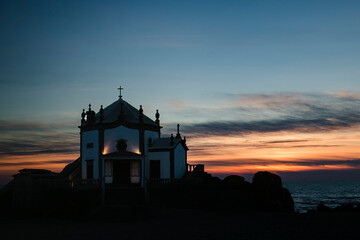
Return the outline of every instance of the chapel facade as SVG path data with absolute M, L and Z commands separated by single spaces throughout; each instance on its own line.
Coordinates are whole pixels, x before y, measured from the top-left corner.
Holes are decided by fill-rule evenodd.
M 157 109 L 155 116 L 156 120 L 154 121 L 145 115 L 141 105 L 138 110 L 123 99 L 120 86 L 120 94 L 119 99 L 105 108 L 101 107 L 98 113 L 92 110 L 90 104 L 88 111 L 83 110 L 81 115 L 80 140 L 81 179 L 97 179 L 108 185 L 130 185 L 144 187 L 146 183 L 149 179 L 174 179 L 183 177 L 187 170 L 187 151 L 189 150 L 186 144 L 186 139 L 181 137 L 178 123 L 176 136 L 165 137 L 161 137 L 160 115 Z

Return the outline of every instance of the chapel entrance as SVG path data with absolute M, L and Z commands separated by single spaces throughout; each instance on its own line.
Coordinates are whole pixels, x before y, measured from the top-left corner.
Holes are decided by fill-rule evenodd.
M 113 183 L 116 184 L 130 184 L 130 161 L 126 160 L 122 160 L 118 161 L 114 161 L 113 164 Z

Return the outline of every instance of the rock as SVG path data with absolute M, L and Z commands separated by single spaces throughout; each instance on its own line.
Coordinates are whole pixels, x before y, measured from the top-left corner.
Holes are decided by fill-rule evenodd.
M 220 178 L 211 176 L 210 183 L 213 184 L 221 184 L 222 182 L 222 180 Z
M 280 177 L 280 176 L 277 175 L 269 172 L 263 171 L 261 172 L 257 172 L 254 176 L 252 182 L 255 186 L 268 189 L 281 189 L 282 187 L 282 181 Z
M 253 190 L 257 194 L 256 200 L 257 204 L 256 208 L 258 211 L 275 212 L 294 212 L 294 202 L 292 197 L 290 193 L 287 189 L 282 187 L 282 182 L 281 177 L 277 175 L 269 172 L 258 172 L 254 175 L 252 184 Z
M 238 185 L 243 184 L 244 180 L 245 180 L 244 177 L 236 175 L 230 175 L 226 177 L 225 176 L 224 183 L 227 184 L 234 185 Z
M 295 204 L 291 195 L 291 194 L 288 189 L 284 188 L 282 188 L 282 194 L 281 198 L 282 206 L 282 211 L 287 212 L 294 212 L 294 210 Z
M 327 206 L 323 204 L 319 204 L 317 207 L 317 212 L 329 212 L 330 210 L 331 209 Z
M 348 203 L 346 204 L 342 204 L 334 209 L 335 211 L 342 212 L 353 212 L 354 210 L 354 205 L 352 203 Z

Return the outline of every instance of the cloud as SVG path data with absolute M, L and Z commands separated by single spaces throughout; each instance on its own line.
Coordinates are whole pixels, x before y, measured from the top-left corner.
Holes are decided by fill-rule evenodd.
M 296 165 L 301 166 L 332 166 L 343 165 L 353 167 L 360 167 L 360 159 L 344 160 L 323 160 L 313 159 L 315 160 L 299 161 L 290 162 L 286 161 L 277 161 L 277 163 L 282 164 Z
M 270 109 L 295 104 L 304 103 L 308 101 L 299 93 L 279 93 L 277 94 L 237 94 L 233 95 L 233 99 L 228 103 L 235 105 L 239 107 L 250 108 L 248 107 L 255 108 Z
M 208 118 L 214 120 L 183 124 L 182 130 L 187 136 L 194 137 L 198 137 L 206 135 L 219 136 L 225 136 L 252 133 L 278 132 L 283 131 L 306 132 L 319 132 L 350 128 L 354 127 L 360 124 L 360 99 L 352 97 L 350 102 L 348 98 L 344 99 L 344 93 L 340 96 L 332 94 L 310 94 L 288 93 L 282 93 L 278 94 L 273 94 L 235 95 L 234 100 L 229 102 L 224 108 L 228 114 L 218 114 L 218 116 L 231 116 L 231 119 L 220 119 Z M 215 112 L 219 110 L 211 109 Z M 202 111 L 198 111 L 200 115 Z
M 331 92 L 333 93 L 328 93 L 334 95 L 335 97 L 344 99 L 345 100 L 351 100 L 349 101 L 353 100 L 356 101 L 360 100 L 360 92 Z
M 28 132 L 43 131 L 50 131 L 54 129 L 73 128 L 74 128 L 74 126 L 69 124 L 49 123 L 36 122 L 16 121 L 8 121 L 0 120 L 0 132 L 5 132 L 24 131 Z
M 217 160 L 212 160 L 200 162 L 206 164 L 206 166 L 217 167 L 230 166 L 234 167 L 241 166 L 253 165 L 270 166 L 268 165 L 274 166 L 278 165 L 297 166 L 339 166 L 339 165 L 343 166 L 347 166 L 356 168 L 360 167 L 360 159 L 342 160 L 330 160 L 332 159 L 326 160 L 322 159 L 302 160 L 295 160 L 287 161 L 272 159 L 273 160 L 261 159 L 236 159 L 230 160 L 221 159 Z
M 265 142 L 271 144 L 276 144 L 281 143 L 279 144 L 284 143 L 294 143 L 303 142 L 307 142 L 310 140 L 283 140 L 279 141 L 271 141 Z
M 59 133 L 55 136 L 50 136 L 46 134 L 35 135 L 31 137 L 20 137 L 16 139 L 0 139 L 0 156 L 5 156 L 28 155 L 38 154 L 61 153 L 74 153 L 79 151 L 79 145 L 78 140 L 75 135 L 66 133 Z
M 192 137 L 196 137 L 206 135 L 218 135 L 222 136 L 233 135 L 258 132 L 260 133 L 286 131 L 307 132 L 331 131 L 332 130 L 351 127 L 360 123 L 360 118 L 357 116 L 356 118 L 340 119 L 330 120 L 332 119 L 293 119 L 273 120 L 269 120 L 246 122 L 229 121 L 200 123 L 192 124 L 186 124 L 183 128 L 184 133 Z
M 0 162 L 0 166 L 23 166 L 36 165 L 40 165 L 45 164 L 43 165 L 50 164 L 67 164 L 74 161 L 73 159 L 71 160 L 53 160 L 39 161 L 33 162 L 29 161 L 23 162 Z
M 180 110 L 185 108 L 187 104 L 187 101 L 178 99 L 174 100 L 167 100 L 166 103 L 172 108 L 177 109 L 175 110 Z
M 32 155 L 35 154 L 64 153 L 74 153 L 79 151 L 79 136 L 74 127 L 66 124 L 45 123 L 37 122 L 16 121 L 12 122 L 8 121 L 0 121 L 0 156 Z

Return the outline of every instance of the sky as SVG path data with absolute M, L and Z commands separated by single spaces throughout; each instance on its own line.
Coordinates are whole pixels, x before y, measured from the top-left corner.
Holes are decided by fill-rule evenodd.
M 7 182 L 20 168 L 43 168 L 58 171 L 79 156 L 79 133 L 80 113 L 90 104 L 97 112 L 101 105 L 107 106 L 118 99 L 118 86 L 123 86 L 123 98 L 135 107 L 143 104 L 145 114 L 153 119 L 158 108 L 164 136 L 176 131 L 176 124 L 180 122 L 182 134 L 187 137 L 189 163 L 204 163 L 208 172 L 220 177 L 231 174 L 243 175 L 250 179 L 256 171 L 270 171 L 281 175 L 285 181 L 326 180 L 345 180 L 360 179 L 360 1 L 306 1 L 259 1 L 255 0 L 219 1 L 35 1 L 4 0 L 0 4 L 0 182 Z

